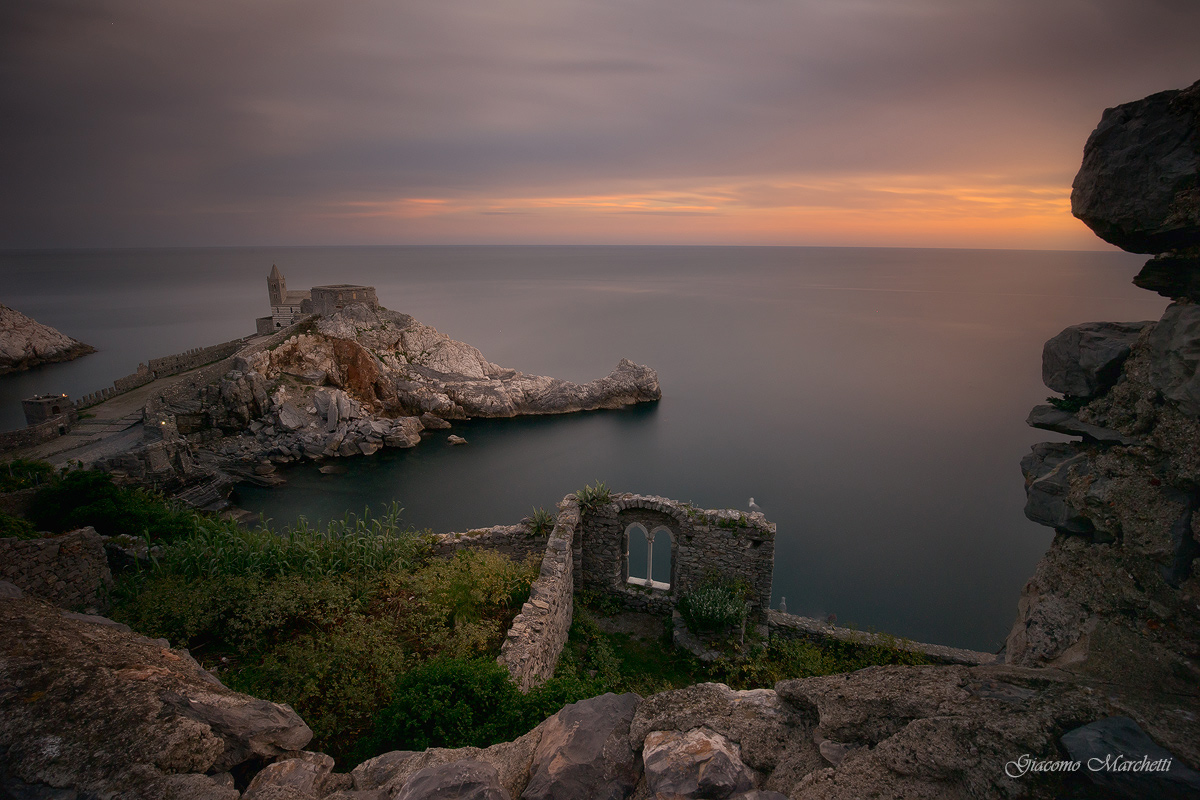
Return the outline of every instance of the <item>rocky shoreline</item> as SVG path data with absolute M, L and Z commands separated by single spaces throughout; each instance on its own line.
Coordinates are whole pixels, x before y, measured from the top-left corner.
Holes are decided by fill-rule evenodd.
M 488 362 L 478 349 L 447 336 L 403 313 L 353 304 L 333 314 L 306 318 L 276 336 L 250 343 L 238 353 L 154 394 L 145 407 L 143 438 L 134 448 L 93 462 L 126 481 L 165 489 L 202 508 L 220 505 L 230 486 L 242 479 L 269 486 L 278 482 L 274 467 L 301 460 L 322 461 L 415 446 L 431 432 L 449 429 L 454 421 L 612 409 L 661 399 L 656 371 L 623 358 L 609 375 L 585 384 L 523 373 Z
M 0 375 L 27 370 L 43 364 L 68 361 L 95 352 L 95 348 L 87 344 L 80 342 L 13 309 L 0 305 Z

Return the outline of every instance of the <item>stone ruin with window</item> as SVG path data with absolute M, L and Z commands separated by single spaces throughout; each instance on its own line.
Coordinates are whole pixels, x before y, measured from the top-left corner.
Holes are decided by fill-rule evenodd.
M 669 614 L 684 594 L 709 580 L 744 583 L 749 589 L 750 622 L 764 626 L 771 599 L 776 526 L 760 514 L 730 510 L 705 510 L 670 499 L 627 494 L 613 494 L 611 502 L 586 515 L 575 538 L 579 588 L 616 599 L 629 608 Z
M 547 537 L 540 575 L 531 588 L 530 596 L 509 631 L 499 658 L 524 692 L 548 678 L 553 672 L 573 618 L 573 594 L 579 590 L 610 597 L 632 610 L 669 614 L 687 592 L 710 580 L 744 583 L 749 589 L 749 623 L 766 636 L 771 595 L 776 527 L 761 514 L 727 510 L 706 510 L 665 498 L 628 494 L 613 494 L 608 502 L 590 510 L 582 509 L 575 495 L 569 495 L 559 504 L 555 527 Z M 438 546 L 453 549 L 464 547 L 500 548 L 504 539 L 525 534 L 498 529 L 471 536 L 445 535 Z

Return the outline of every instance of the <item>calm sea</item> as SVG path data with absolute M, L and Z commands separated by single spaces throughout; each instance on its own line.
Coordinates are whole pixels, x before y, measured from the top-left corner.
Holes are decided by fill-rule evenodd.
M 587 483 L 603 480 L 613 489 L 664 495 L 708 507 L 746 507 L 751 495 L 778 528 L 774 602 L 785 596 L 788 609 L 922 640 L 986 650 L 1000 646 L 1015 615 L 1018 592 L 1053 537 L 1051 531 L 1024 520 L 1020 460 L 1033 442 L 1063 437 L 1027 429 L 1023 418 L 1048 392 L 1039 381 L 1041 344 L 1066 326 L 1083 321 L 1157 319 L 1167 301 L 1130 285 L 1143 257 L 1118 253 L 828 248 L 628 247 L 388 247 L 85 251 L 0 254 L 0 301 L 99 348 L 96 355 L 0 379 L 0 423 L 20 426 L 19 398 L 39 391 L 79 394 L 101 388 L 146 359 L 247 334 L 267 308 L 265 277 L 276 262 L 293 288 L 344 282 L 375 284 L 382 302 L 481 349 L 492 362 L 582 382 L 606 375 L 623 356 L 658 370 L 664 398 L 654 407 L 547 418 L 471 422 L 455 427 L 471 444 L 452 448 L 439 437 L 414 449 L 347 460 L 344 475 L 321 475 L 312 464 L 291 469 L 281 490 L 241 489 L 240 503 L 283 524 L 302 514 L 313 520 L 397 501 L 411 524 L 444 532 L 513 521 Z

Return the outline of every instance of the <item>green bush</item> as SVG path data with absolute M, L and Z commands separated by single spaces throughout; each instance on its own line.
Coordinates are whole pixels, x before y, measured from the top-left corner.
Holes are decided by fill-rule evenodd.
M 531 585 L 539 573 L 540 556 L 532 553 L 523 564 L 515 563 L 505 556 L 492 550 L 458 550 L 452 559 L 432 561 L 415 576 L 418 590 L 448 614 L 453 626 L 457 627 L 464 623 L 476 622 L 485 616 L 504 615 L 519 608 L 528 597 Z
M 695 632 L 719 632 L 728 628 L 741 625 L 746 616 L 746 588 L 742 585 L 714 579 L 710 580 L 683 594 L 678 604 L 678 609 L 691 630 Z
M 39 529 L 60 532 L 91 525 L 102 535 L 127 535 L 167 540 L 181 536 L 195 529 L 196 515 L 192 512 L 173 508 L 162 499 L 142 490 L 116 486 L 108 473 L 97 470 L 78 470 L 67 473 L 39 490 L 32 501 L 30 519 Z
M 245 665 L 227 680 L 230 688 L 256 696 L 291 705 L 314 731 L 313 747 L 341 761 L 350 756 L 357 741 L 370 730 L 374 714 L 388 702 L 395 679 L 408 665 L 408 658 L 389 621 L 352 615 L 341 624 L 326 631 L 304 633 L 284 643 L 255 662 Z
M 431 747 L 486 747 L 522 734 L 525 717 L 524 701 L 506 669 L 493 660 L 434 659 L 413 669 L 398 680 L 390 704 L 376 717 L 373 732 L 360 746 L 359 754 L 364 757 L 393 750 L 421 750 Z
M 28 539 L 37 538 L 41 535 L 32 523 L 25 519 L 0 511 L 0 538 L 13 537 L 21 539 Z
M 47 462 L 29 459 L 18 458 L 0 465 L 0 493 L 10 492 L 33 487 L 49 482 L 54 477 L 54 467 Z

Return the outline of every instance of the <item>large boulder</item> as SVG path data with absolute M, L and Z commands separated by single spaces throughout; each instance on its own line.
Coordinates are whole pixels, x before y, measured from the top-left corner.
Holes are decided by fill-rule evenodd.
M 183 650 L 170 649 L 164 640 L 152 640 L 79 616 L 65 618 L 58 608 L 34 599 L 0 600 L 0 755 L 0 777 L 34 787 L 72 790 L 83 796 L 138 798 L 192 797 L 237 798 L 237 792 L 206 777 L 246 765 L 259 764 L 305 746 L 313 733 L 289 707 L 242 695 L 225 688 Z
M 629 729 L 640 698 L 632 693 L 620 695 L 609 693 L 568 705 L 542 724 L 541 739 L 534 754 L 529 783 L 521 796 L 525 800 L 571 800 L 584 797 L 596 800 L 625 800 L 637 785 L 641 766 L 629 741 Z
M 1113 386 L 1119 377 L 1121 366 L 1130 354 L 1131 348 L 1146 327 L 1154 324 L 1149 321 L 1127 323 L 1095 322 L 1072 325 L 1045 343 L 1042 356 L 1042 378 L 1047 387 L 1062 394 L 1082 398 L 1090 397 L 1103 393 Z
M 1200 796 L 1200 774 L 1183 764 L 1168 751 L 1157 744 L 1129 717 L 1113 716 L 1073 729 L 1062 736 L 1061 740 L 1071 759 L 1086 767 L 1089 780 L 1120 798 L 1136 799 L 1153 796 L 1162 800 L 1180 800 Z
M 1181 411 L 1190 416 L 1200 416 L 1200 305 L 1173 303 L 1168 308 L 1150 336 L 1150 384 L 1176 403 Z
M 1130 252 L 1157 253 L 1200 246 L 1200 81 L 1186 89 L 1166 91 L 1106 110 L 1085 145 L 1082 165 L 1072 185 L 1072 212 L 1102 238 Z
M 658 798 L 673 800 L 687 798 L 713 798 L 720 800 L 754 789 L 752 775 L 740 758 L 739 748 L 721 735 L 705 728 L 695 728 L 686 732 L 672 731 L 655 731 L 646 736 L 643 752 L 648 789 Z
M 395 796 L 395 800 L 511 800 L 511 795 L 501 786 L 497 769 L 486 762 L 470 759 L 427 767 L 413 774 Z

